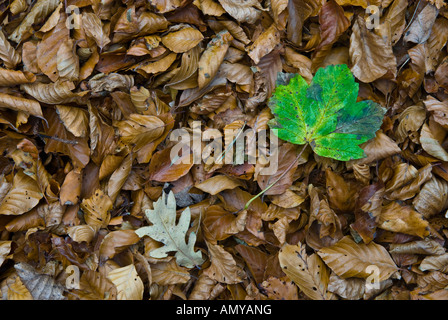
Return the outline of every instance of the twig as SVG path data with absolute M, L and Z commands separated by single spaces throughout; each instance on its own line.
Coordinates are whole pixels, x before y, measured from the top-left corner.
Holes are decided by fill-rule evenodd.
M 78 143 L 77 141 L 68 140 L 60 138 L 53 136 L 46 135 L 41 133 L 37 133 L 38 136 L 43 139 L 51 139 L 60 142 L 75 145 L 79 144 Z
M 417 4 L 413 14 L 408 24 L 403 31 L 403 35 L 406 32 L 412 23 L 415 17 L 417 11 L 420 5 L 421 0 L 419 0 Z

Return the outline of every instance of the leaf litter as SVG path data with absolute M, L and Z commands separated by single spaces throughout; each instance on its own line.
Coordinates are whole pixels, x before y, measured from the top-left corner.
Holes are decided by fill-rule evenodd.
M 214 0 L 80 1 L 39 0 L 34 2 L 15 0 L 10 3 L 1 0 L 0 57 L 0 297 L 5 300 L 51 299 L 254 300 L 344 300 L 447 300 L 448 174 L 448 78 L 448 7 L 444 1 L 281 0 L 261 1 Z M 190 143 L 198 132 L 222 136 L 231 130 L 234 136 L 225 136 L 226 144 L 214 157 L 201 155 Z M 240 138 L 258 143 L 256 161 L 236 149 Z M 169 135 L 178 128 L 189 134 L 188 141 L 177 142 Z M 271 129 L 279 139 L 276 151 L 273 137 L 263 142 L 258 133 Z M 263 171 L 277 151 L 277 170 L 266 175 Z M 171 157 L 180 145 L 188 156 Z M 365 9 L 376 5 L 378 16 Z M 202 139 L 200 146 L 205 147 L 210 140 Z

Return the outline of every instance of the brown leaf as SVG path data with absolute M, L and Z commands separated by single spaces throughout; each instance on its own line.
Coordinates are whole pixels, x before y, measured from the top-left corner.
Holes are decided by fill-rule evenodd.
M 291 282 L 285 282 L 284 280 L 274 277 L 269 277 L 268 279 L 262 282 L 260 286 L 263 291 L 268 297 L 269 299 L 274 300 L 297 300 L 298 298 L 297 286 L 294 285 L 294 282 L 290 281 Z
M 195 185 L 195 187 L 205 192 L 215 195 L 224 190 L 229 190 L 233 189 L 237 187 L 244 187 L 243 183 L 239 180 L 225 175 L 216 175 L 200 183 Z
M 196 46 L 202 41 L 204 37 L 201 32 L 193 27 L 187 26 L 178 30 L 174 30 L 166 35 L 162 37 L 161 41 L 167 48 L 176 53 L 180 53 L 188 51 Z
M 256 22 L 260 16 L 263 8 L 257 0 L 241 1 L 243 0 L 219 0 L 219 2 L 228 14 L 234 18 L 239 22 L 246 22 L 251 24 Z
M 281 154 L 282 161 L 278 163 L 278 169 L 274 174 L 270 175 L 259 175 L 257 180 L 259 187 L 263 190 L 279 178 L 283 174 L 285 175 L 273 186 L 264 193 L 267 195 L 271 195 L 282 194 L 286 189 L 290 187 L 293 181 L 294 174 L 298 167 L 295 165 L 290 168 L 287 173 L 284 174 L 285 170 L 295 161 L 299 153 L 298 148 L 295 144 L 285 143 L 277 150 L 279 158 Z M 305 163 L 308 157 L 305 151 L 297 162 L 295 163 L 300 164 Z
M 90 150 L 86 139 L 75 137 L 72 133 L 65 129 L 65 128 L 59 117 L 55 111 L 50 109 L 46 109 L 45 116 L 48 122 L 52 124 L 49 128 L 45 130 L 46 138 L 45 152 L 58 152 L 69 156 L 72 160 L 75 166 L 82 168 L 86 166 L 90 159 Z
M 54 280 L 51 276 L 44 274 L 38 273 L 33 267 L 28 264 L 24 263 L 19 263 L 14 266 L 21 280 L 32 296 L 34 300 L 64 300 L 65 298 L 63 294 L 63 287 Z
M 356 278 L 350 278 L 344 279 L 339 277 L 334 273 L 332 273 L 329 280 L 328 289 L 330 291 L 345 299 L 352 300 L 359 300 L 363 297 L 365 290 L 365 285 L 366 281 L 364 279 Z
M 423 238 L 425 236 L 429 235 L 428 227 L 428 223 L 418 212 L 414 211 L 411 207 L 407 206 L 402 206 L 396 202 L 391 202 L 391 203 L 383 207 L 380 214 L 379 219 L 379 227 L 386 230 L 419 236 L 419 237 Z
M 249 269 L 256 282 L 261 284 L 264 279 L 268 261 L 268 255 L 260 250 L 250 246 L 239 244 L 235 246 L 236 251 L 241 255 Z
M 105 227 L 109 224 L 110 218 L 110 214 L 109 210 L 112 210 L 113 204 L 109 197 L 100 190 L 96 190 L 94 195 L 90 198 L 82 200 L 81 204 L 81 208 L 84 213 L 84 218 L 87 224 L 89 225 L 97 231 L 101 228 Z
M 408 42 L 421 43 L 425 42 L 429 38 L 431 31 L 432 27 L 435 21 L 438 14 L 438 10 L 435 6 L 431 4 L 427 4 L 420 12 L 417 16 L 413 21 L 406 33 L 405 32 L 404 40 Z
M 117 290 L 115 286 L 109 279 L 105 277 L 100 273 L 95 271 L 89 270 L 85 270 L 82 274 L 80 280 L 80 289 L 77 293 L 81 299 L 90 300 L 115 300 L 117 296 Z
M 440 101 L 433 97 L 428 95 L 426 99 L 424 102 L 425 105 L 427 110 L 431 112 L 434 118 L 434 121 L 445 127 L 448 126 L 447 116 L 448 112 L 448 102 L 446 101 Z
M 358 200 L 355 209 L 355 222 L 350 225 L 351 228 L 356 231 L 363 241 L 367 244 L 374 239 L 377 226 L 378 225 L 376 216 L 378 216 L 380 211 L 384 193 L 384 185 L 381 183 L 375 183 L 365 187 L 360 190 Z
M 198 87 L 202 88 L 209 84 L 214 77 L 215 77 L 228 49 L 233 38 L 230 33 L 226 30 L 218 33 L 208 44 L 206 50 L 202 54 L 199 60 L 198 65 Z
M 390 245 L 390 253 L 401 253 L 416 254 L 437 255 L 441 255 L 445 253 L 445 248 L 438 242 L 429 238 L 425 238 L 424 240 L 413 241 L 405 243 L 394 243 Z
M 352 34 L 350 38 L 350 58 L 352 65 L 351 70 L 355 77 L 361 81 L 367 83 L 374 81 L 382 77 L 389 72 L 395 75 L 396 71 L 396 59 L 392 51 L 392 47 L 386 44 L 382 38 L 371 31 L 367 29 L 364 19 L 358 17 L 352 29 Z
M 87 12 L 83 12 L 82 17 L 82 27 L 87 36 L 94 39 L 94 40 L 101 50 L 108 44 L 110 43 L 110 39 L 104 30 L 101 19 L 94 13 Z
M 84 110 L 80 108 L 64 106 L 65 105 L 56 105 L 56 110 L 59 117 L 68 131 L 72 133 L 76 137 L 86 137 L 89 131 L 88 128 L 88 116 Z
M 82 104 L 82 97 L 87 92 L 81 93 L 75 93 L 71 91 L 75 88 L 74 83 L 67 81 L 56 81 L 58 82 L 47 84 L 42 83 L 24 84 L 21 85 L 21 89 L 39 101 L 48 104 L 56 104 L 72 103 Z
M 25 175 L 22 171 L 18 171 L 14 176 L 12 187 L 2 200 L 0 204 L 0 213 L 4 215 L 20 215 L 30 210 L 38 204 L 43 195 L 40 190 L 35 180 Z
M 125 120 L 117 122 L 114 125 L 118 130 L 119 135 L 122 142 L 130 146 L 133 146 L 133 150 L 137 151 L 144 147 L 144 146 L 160 137 L 164 131 L 165 127 L 165 123 L 159 118 L 155 116 L 143 115 L 135 114 L 131 114 L 128 120 Z
M 4 30 L 0 31 L 0 58 L 3 62 L 7 68 L 13 69 L 22 60 L 20 55 L 9 42 L 6 37 L 3 31 Z
M 445 137 L 446 133 L 444 129 L 439 125 L 433 121 L 429 121 L 429 123 L 423 124 L 420 134 L 420 142 L 423 148 L 426 152 L 432 156 L 436 157 L 436 158 L 444 161 L 448 161 L 448 152 L 443 148 L 441 144 Z
M 173 148 L 166 148 L 162 150 L 155 153 L 152 158 L 149 167 L 150 179 L 153 180 L 163 182 L 169 182 L 178 180 L 181 177 L 188 173 L 194 164 L 192 160 L 191 154 L 187 154 L 180 157 L 175 153 L 171 158 L 171 152 Z
M 391 43 L 394 45 L 398 42 L 402 35 L 404 31 L 406 23 L 405 17 L 408 4 L 408 0 L 395 0 L 392 4 L 387 10 L 387 13 L 381 17 L 379 28 L 375 28 L 375 32 L 382 37 L 385 41 L 385 43 Z
M 163 285 L 181 284 L 185 283 L 190 279 L 190 275 L 186 268 L 178 266 L 174 259 L 170 259 L 170 260 L 166 262 L 162 262 L 158 263 L 151 268 L 152 276 L 152 280 L 156 283 Z
M 287 5 L 288 13 L 287 36 L 288 40 L 297 46 L 300 46 L 302 43 L 302 29 L 306 20 L 310 17 L 317 14 L 321 6 L 321 2 L 314 0 L 294 0 L 288 2 L 288 7 Z
M 130 246 L 138 242 L 141 238 L 132 230 L 116 230 L 118 231 L 113 231 L 107 234 L 104 238 L 101 244 L 99 249 L 100 259 L 104 260 L 112 258 L 117 254 L 125 250 Z
M 44 21 L 46 17 L 58 7 L 60 1 L 54 0 L 38 0 L 33 6 L 29 12 L 27 13 L 25 17 L 9 37 L 9 39 L 17 43 L 21 43 L 24 38 L 28 38 L 31 34 L 31 30 L 32 25 Z
M 319 19 L 321 36 L 320 34 L 321 41 L 313 53 L 312 58 L 312 68 L 314 72 L 321 64 L 330 51 L 333 45 L 343 33 L 347 30 L 350 25 L 349 20 L 345 17 L 343 8 L 337 4 L 335 0 L 331 0 L 324 3 L 319 12 Z
M 210 267 L 204 270 L 204 274 L 205 274 L 212 279 L 222 283 L 232 284 L 241 282 L 245 277 L 245 273 L 237 264 L 235 260 L 232 255 L 228 252 L 220 245 L 216 245 L 208 243 L 207 244 L 209 251 L 211 263 Z
M 395 154 L 399 153 L 401 150 L 396 142 L 391 138 L 380 131 L 376 132 L 376 137 L 361 145 L 367 157 L 357 160 L 348 161 L 348 165 L 353 164 L 366 164 L 371 163 L 378 160 L 383 159 Z
M 299 288 L 299 289 L 311 299 L 316 300 L 327 300 L 329 297 L 327 290 L 329 278 L 329 271 L 317 254 L 307 255 L 304 245 L 300 243 L 297 245 L 292 245 L 286 244 L 279 250 L 279 259 L 283 272 L 285 272 L 289 279 L 293 281 Z
M 24 71 L 26 72 L 4 69 L 0 68 L 0 86 L 12 86 L 27 83 L 31 83 L 35 81 L 36 80 L 36 76 L 30 72 Z
M 367 278 L 370 274 L 367 269 L 368 266 L 373 265 L 377 266 L 379 269 L 379 281 L 384 281 L 397 271 L 397 267 L 396 266 L 386 249 L 382 246 L 373 242 L 368 244 L 356 243 L 350 236 L 346 236 L 334 245 L 330 247 L 320 249 L 317 253 L 324 261 L 339 277 L 346 278 L 352 277 L 363 278 Z
M 218 205 L 211 205 L 207 210 L 204 217 L 203 222 L 204 227 L 206 228 L 204 232 L 207 237 L 209 241 L 214 243 L 225 239 L 235 234 L 244 230 L 246 224 L 247 216 L 247 211 L 242 211 L 236 215 L 224 209 Z
M 419 193 L 414 199 L 412 203 L 415 209 L 420 213 L 426 218 L 429 218 L 433 216 L 442 212 L 448 208 L 448 183 L 444 180 L 439 179 L 433 176 L 429 181 L 425 183 Z
M 126 181 L 132 170 L 133 156 L 131 155 L 127 155 L 118 167 L 113 173 L 109 179 L 107 187 L 107 191 L 108 195 L 112 202 L 116 202 L 115 201 L 119 193 Z
M 261 58 L 270 53 L 280 41 L 280 33 L 275 23 L 274 23 L 267 29 L 247 48 L 249 57 L 257 64 L 260 62 Z
M 42 110 L 40 105 L 37 101 L 14 96 L 3 93 L 0 93 L 0 107 L 11 109 L 17 111 L 22 111 L 35 116 L 42 118 L 43 116 Z
M 66 26 L 66 21 L 67 15 L 63 12 L 59 18 L 55 27 L 50 31 L 44 34 L 42 41 L 38 42 L 36 56 L 39 69 L 53 81 L 58 80 L 60 76 L 58 66 L 58 60 L 62 72 L 66 77 L 72 72 L 72 68 L 76 69 L 76 64 L 71 65 L 71 63 L 77 63 L 72 53 L 73 43 L 69 38 L 70 32 Z M 72 42 L 71 47 L 70 42 Z
M 134 265 L 131 264 L 124 267 L 118 268 L 111 271 L 107 274 L 107 278 L 114 284 L 117 290 L 117 300 L 142 300 L 143 296 L 144 287 L 143 283 L 136 270 Z

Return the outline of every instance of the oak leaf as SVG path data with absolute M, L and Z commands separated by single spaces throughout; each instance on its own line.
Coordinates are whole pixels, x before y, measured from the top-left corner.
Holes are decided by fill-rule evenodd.
M 146 210 L 145 214 L 147 218 L 152 224 L 151 226 L 146 226 L 138 229 L 134 232 L 140 237 L 148 236 L 157 241 L 161 242 L 165 245 L 149 252 L 150 257 L 161 258 L 167 257 L 169 252 L 175 252 L 176 262 L 181 266 L 191 268 L 200 265 L 204 262 L 200 251 L 194 251 L 194 247 L 196 240 L 196 232 L 191 232 L 188 238 L 188 243 L 185 239 L 189 227 L 191 216 L 190 209 L 186 208 L 182 213 L 176 225 L 176 203 L 174 193 L 170 192 L 167 197 L 165 193 L 154 204 L 154 210 Z

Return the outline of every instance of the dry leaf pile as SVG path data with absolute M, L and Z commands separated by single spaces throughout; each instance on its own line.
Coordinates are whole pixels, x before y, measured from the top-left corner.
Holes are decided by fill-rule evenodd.
M 0 289 L 2 299 L 288 299 L 448 299 L 448 255 L 446 251 L 448 195 L 448 7 L 443 0 L 264 0 L 125 0 L 17 0 L 1 1 L 0 58 Z M 285 172 L 297 155 L 299 147 L 280 140 L 278 171 L 268 177 L 259 174 L 263 164 L 173 163 L 169 155 L 175 143 L 167 138 L 173 129 L 183 128 L 190 132 L 199 121 L 203 129 L 260 131 L 268 128 L 267 121 L 273 117 L 266 103 L 275 88 L 278 72 L 298 73 L 309 82 L 318 68 L 334 64 L 347 64 L 360 85 L 359 100 L 371 99 L 388 109 L 377 137 L 362 145 L 367 157 L 345 163 L 320 157 L 308 150 L 271 190 L 242 210 L 249 199 Z M 375 5 L 381 10 L 377 27 L 369 29 L 367 5 Z M 168 219 L 172 225 L 168 234 L 156 235 L 155 226 Z M 376 286 L 368 286 L 373 276 Z M 157 215 L 166 211 L 167 218 Z

